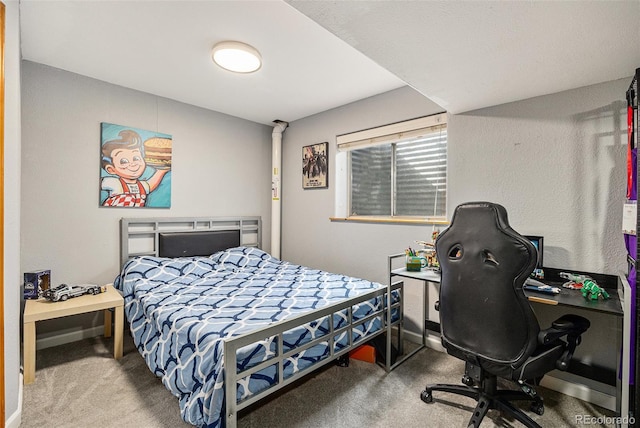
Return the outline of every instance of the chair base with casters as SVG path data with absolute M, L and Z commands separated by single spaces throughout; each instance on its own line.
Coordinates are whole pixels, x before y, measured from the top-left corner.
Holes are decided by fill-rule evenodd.
M 538 339 L 540 347 L 522 366 L 507 373 L 502 369 L 499 377 L 513 381 L 521 390 L 498 389 L 497 382 L 498 376 L 486 370 L 480 366 L 467 361 L 465 367 L 465 374 L 462 379 L 463 385 L 440 384 L 428 385 L 421 394 L 421 399 L 426 403 L 433 403 L 433 391 L 440 391 L 465 396 L 476 400 L 477 404 L 468 423 L 468 428 L 478 428 L 490 408 L 509 414 L 528 428 L 542 428 L 538 424 L 519 408 L 513 406 L 512 401 L 531 401 L 529 410 L 538 415 L 544 415 L 543 400 L 533 387 L 538 385 L 544 374 L 553 369 L 566 370 L 583 333 L 589 328 L 590 322 L 581 316 L 568 314 L 553 322 L 551 328 L 539 332 Z M 450 349 L 448 353 L 463 359 L 456 351 Z M 559 339 L 566 336 L 566 342 Z M 551 368 L 550 363 L 556 366 Z
M 427 386 L 421 394 L 421 400 L 428 404 L 433 402 L 433 391 L 440 391 L 465 396 L 476 400 L 477 404 L 468 423 L 468 428 L 478 428 L 489 410 L 494 409 L 508 414 L 526 426 L 532 428 L 542 428 L 536 422 L 511 403 L 511 401 L 531 401 L 530 410 L 539 415 L 544 413 L 543 400 L 530 385 L 522 383 L 521 390 L 498 390 L 497 385 L 497 377 L 493 375 L 486 375 L 478 382 L 479 386 L 475 387 L 476 381 L 468 374 L 470 365 L 472 370 L 477 368 L 467 362 L 466 373 L 462 380 L 463 385 L 436 384 Z

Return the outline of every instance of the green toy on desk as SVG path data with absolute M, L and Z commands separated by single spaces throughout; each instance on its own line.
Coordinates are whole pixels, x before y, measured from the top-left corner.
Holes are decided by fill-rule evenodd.
M 610 297 L 608 293 L 602 288 L 597 285 L 594 281 L 588 279 L 583 282 L 583 286 L 581 290 L 583 297 L 590 300 L 598 300 L 599 297 L 602 297 L 604 299 L 609 299 Z
M 606 300 L 610 298 L 609 294 L 602 288 L 598 286 L 596 282 L 590 277 L 586 275 L 563 272 L 560 272 L 559 276 L 569 281 L 562 286 L 566 288 L 580 289 L 583 297 L 589 300 L 596 300 L 600 297 Z

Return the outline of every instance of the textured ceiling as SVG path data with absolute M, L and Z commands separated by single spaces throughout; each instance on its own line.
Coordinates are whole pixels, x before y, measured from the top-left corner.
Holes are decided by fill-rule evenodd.
M 408 84 L 453 114 L 630 76 L 640 64 L 640 0 L 627 1 L 316 1 L 44 1 L 24 0 L 20 2 L 22 58 L 97 79 L 269 125 L 273 119 L 292 121 Z M 232 39 L 246 42 L 259 49 L 265 62 L 260 72 L 244 76 L 223 71 L 210 61 L 210 49 L 216 42 Z
M 401 80 L 285 3 L 277 1 L 22 1 L 20 6 L 22 49 L 22 58 L 90 77 L 254 121 L 269 124 L 275 119 L 290 121 L 406 85 Z M 211 47 L 221 40 L 241 40 L 260 50 L 264 63 L 259 72 L 247 75 L 235 74 L 221 69 L 211 61 Z
M 328 6 L 326 2 L 314 0 L 293 1 L 289 3 L 450 112 L 458 113 L 631 76 L 640 65 L 640 1 L 337 1 Z

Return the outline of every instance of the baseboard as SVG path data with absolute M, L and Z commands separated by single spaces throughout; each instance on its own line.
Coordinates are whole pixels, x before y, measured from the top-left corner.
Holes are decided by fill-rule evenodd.
M 21 424 L 21 418 L 23 398 L 23 376 L 20 372 L 19 379 L 18 402 L 17 410 L 10 416 L 9 416 L 5 422 L 5 428 L 19 428 Z
M 575 376 L 568 373 L 560 373 L 561 376 L 572 377 L 571 381 L 553 375 L 553 373 L 547 375 L 542 379 L 541 384 L 544 387 L 564 394 L 599 406 L 616 412 L 616 403 L 615 388 L 607 385 L 602 384 Z M 426 342 L 426 346 L 432 349 L 442 352 L 447 352 L 442 345 L 439 337 L 428 335 Z M 406 340 L 416 343 L 422 343 L 421 335 L 410 331 L 405 331 L 404 334 Z
M 36 341 L 36 349 L 38 350 L 48 348 L 65 344 L 97 336 L 100 336 L 104 334 L 104 326 L 100 325 L 86 329 L 69 331 L 39 338 Z
M 430 335 L 428 335 L 426 339 L 426 346 L 432 349 L 442 352 L 446 352 L 445 348 L 442 345 L 439 336 L 437 337 Z M 422 338 L 420 334 L 410 331 L 405 330 L 404 333 L 405 340 L 409 341 L 413 343 L 420 344 L 422 343 Z
M 599 406 L 615 412 L 617 411 L 616 406 L 615 388 L 610 386 L 591 381 L 589 379 L 579 378 L 576 375 L 574 381 L 565 380 L 551 374 L 544 376 L 540 384 L 544 387 L 564 394 Z M 612 395 L 605 391 L 613 389 Z M 584 383 L 594 384 L 592 385 L 585 385 Z M 560 375 L 567 375 L 567 372 Z

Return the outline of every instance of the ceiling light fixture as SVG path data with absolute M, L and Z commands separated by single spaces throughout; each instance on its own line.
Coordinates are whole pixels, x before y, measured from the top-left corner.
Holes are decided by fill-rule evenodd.
M 251 73 L 256 71 L 262 66 L 262 60 L 260 54 L 256 49 L 249 45 L 238 41 L 223 41 L 214 46 L 212 52 L 212 58 L 215 63 L 221 67 L 227 70 L 239 73 Z

